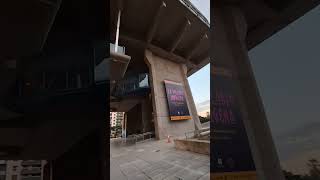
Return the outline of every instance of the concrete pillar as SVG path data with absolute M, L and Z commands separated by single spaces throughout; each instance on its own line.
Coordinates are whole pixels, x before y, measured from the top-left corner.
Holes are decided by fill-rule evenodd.
M 184 136 L 186 132 L 190 132 L 195 130 L 197 124 L 197 127 L 201 126 L 200 122 L 188 82 L 186 72 L 186 65 L 173 62 L 155 55 L 150 51 L 146 49 L 145 56 L 145 60 L 149 68 L 152 99 L 153 113 L 153 122 L 154 120 L 156 139 L 165 139 L 168 135 L 176 137 Z M 167 101 L 164 83 L 164 80 L 168 80 L 177 82 L 182 83 L 185 88 L 185 95 L 189 111 L 192 118 L 191 120 L 171 121 L 169 117 L 169 114 Z
M 79 180 L 98 179 L 102 179 L 106 180 L 105 171 L 107 171 L 102 168 L 105 168 L 102 162 L 106 158 L 103 154 L 105 147 L 102 147 L 102 141 L 101 133 L 97 130 L 88 135 L 88 136 L 82 139 L 78 142 L 68 151 L 56 159 L 52 161 L 52 180 Z M 107 146 L 104 142 L 103 146 Z M 48 174 L 46 177 L 48 178 Z
M 269 180 L 271 179 L 284 180 L 278 157 L 264 110 L 262 101 L 258 91 L 248 54 L 245 41 L 247 31 L 246 22 L 241 10 L 236 7 L 228 7 L 222 5 L 214 7 L 213 16 L 214 21 L 213 25 L 212 44 L 214 51 L 212 53 L 213 61 L 212 66 L 213 68 L 220 67 L 228 68 L 235 73 L 239 100 L 246 130 L 248 135 L 249 141 L 259 180 Z

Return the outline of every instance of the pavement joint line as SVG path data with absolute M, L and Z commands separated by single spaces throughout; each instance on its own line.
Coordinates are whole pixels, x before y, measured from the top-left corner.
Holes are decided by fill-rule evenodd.
M 201 154 L 184 151 L 179 151 L 174 148 L 167 146 L 163 146 L 163 144 L 153 143 L 148 144 L 126 147 L 119 147 L 126 152 L 126 148 L 132 148 L 135 152 L 140 149 L 145 149 L 144 153 L 145 152 L 149 153 L 151 159 L 147 158 L 146 159 L 141 156 L 141 153 L 134 153 L 133 161 L 125 163 L 121 160 L 125 160 L 128 153 L 118 153 L 124 155 L 113 159 L 122 161 L 121 165 L 126 165 L 129 169 L 128 168 L 128 172 L 132 172 L 133 178 L 141 178 L 143 176 L 148 179 L 159 178 L 183 178 L 186 174 L 183 173 L 186 172 L 196 179 L 206 178 L 207 174 L 206 169 L 208 164 L 206 163 L 208 156 L 201 155 Z M 124 173 L 123 169 L 119 168 L 121 173 L 126 179 L 130 178 L 130 173 L 128 175 Z M 157 156 L 156 161 L 152 160 L 153 154 Z M 156 172 L 157 168 L 163 168 L 159 172 L 159 174 Z M 203 165 L 199 168 L 198 165 L 197 162 Z M 197 169 L 191 169 L 191 167 L 195 167 L 196 165 Z M 129 168 L 133 164 L 133 168 Z M 143 171 L 144 169 L 148 169 L 147 171 Z M 154 151 L 161 150 L 157 152 Z M 176 173 L 180 172 L 180 174 Z
M 128 176 L 123 172 L 121 168 L 119 168 L 121 173 L 125 176 L 123 177 L 127 177 L 125 178 L 128 179 Z M 120 167 L 120 166 L 119 165 L 119 167 Z
M 201 179 L 201 178 L 206 176 L 207 175 L 209 174 L 207 173 L 203 175 L 201 175 L 198 179 L 198 180 Z

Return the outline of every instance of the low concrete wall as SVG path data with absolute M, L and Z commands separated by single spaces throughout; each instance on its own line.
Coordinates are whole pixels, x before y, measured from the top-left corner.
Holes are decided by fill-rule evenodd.
M 202 154 L 209 155 L 210 155 L 210 141 L 206 140 L 188 139 L 175 139 L 174 141 L 175 147 L 176 149 L 181 150 L 189 151 Z

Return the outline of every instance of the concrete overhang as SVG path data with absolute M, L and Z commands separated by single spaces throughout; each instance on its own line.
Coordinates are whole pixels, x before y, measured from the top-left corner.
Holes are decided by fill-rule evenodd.
M 211 52 L 211 56 L 215 62 L 222 65 L 228 62 L 228 59 L 232 58 L 231 48 L 229 47 L 226 32 L 229 30 L 224 28 L 224 20 L 222 16 L 227 15 L 228 7 L 234 7 L 239 9 L 243 13 L 246 23 L 246 28 L 243 27 L 244 25 L 239 23 L 236 25 L 240 33 L 246 36 L 244 40 L 248 51 L 249 51 L 279 31 L 286 27 L 291 23 L 299 18 L 320 4 L 320 0 L 305 1 L 303 0 L 286 0 L 282 1 L 270 0 L 246 0 L 242 1 L 238 0 L 217 0 L 214 4 L 214 10 L 212 14 L 213 23 L 213 30 L 211 35 L 212 47 L 213 51 Z M 243 31 L 245 28 L 246 32 Z
M 110 56 L 111 58 L 107 61 L 108 63 L 110 79 L 110 92 L 112 92 L 117 82 L 123 78 L 126 72 L 128 65 L 130 61 L 131 57 L 124 54 L 122 54 L 114 52 L 110 52 Z
M 271 0 L 267 0 L 261 1 L 255 0 L 255 8 L 252 8 L 253 0 L 246 0 L 248 1 L 241 6 L 243 10 L 248 23 L 247 41 L 247 45 L 248 51 L 256 46 L 293 22 L 320 4 L 320 0 L 312 0 L 308 1 L 304 0 L 285 0 L 281 1 Z
M 14 57 L 28 56 L 40 52 L 44 44 L 47 37 L 49 31 L 52 25 L 60 5 L 61 0 L 30 0 L 28 1 L 20 0 L 1 1 L 0 10 L 1 13 L 0 18 L 0 22 L 1 26 L 0 31 L 0 55 L 3 57 Z
M 116 81 L 121 80 L 124 76 L 127 68 L 130 61 L 131 57 L 127 55 L 113 52 L 110 52 L 110 54 L 111 58 L 109 62 L 110 64 L 110 80 L 112 81 Z
M 111 31 L 110 38 L 112 42 L 115 42 L 117 22 L 119 10 L 121 10 L 121 15 L 119 39 L 119 44 L 126 47 L 126 49 L 135 48 L 145 49 L 149 49 L 155 54 L 175 62 L 187 64 L 188 68 L 188 76 L 189 76 L 209 63 L 209 40 L 208 36 L 210 24 L 202 14 L 187 0 L 141 0 L 137 1 L 125 0 L 110 0 L 110 27 Z
M 224 6 L 234 6 L 240 8 L 244 14 L 247 24 L 247 33 L 246 42 L 248 50 L 249 50 L 255 47 L 265 40 L 267 39 L 299 18 L 320 4 L 320 0 L 312 0 L 308 1 L 304 0 L 284 0 L 280 1 L 276 0 L 246 0 L 242 1 L 238 0 L 215 0 L 214 6 L 217 8 Z
M 83 1 L 69 0 L 64 1 L 58 0 L 13 0 L 1 3 L 0 30 L 0 64 L 1 74 L 0 109 L 0 159 L 54 159 L 70 149 L 76 143 L 100 126 L 98 119 L 105 118 L 105 106 L 106 84 L 97 84 L 93 87 L 67 92 L 58 92 L 54 96 L 50 93 L 40 94 L 32 90 L 35 96 L 19 96 L 14 92 L 16 79 L 21 80 L 16 74 L 43 72 L 44 68 L 53 72 L 76 71 L 87 72 L 89 64 L 94 57 L 98 62 L 106 56 L 102 53 L 92 53 L 96 41 L 106 43 L 105 36 L 105 15 L 96 1 L 87 0 Z M 4 64 L 9 60 L 16 60 L 17 68 L 12 68 Z
M 127 112 L 131 109 L 136 105 L 141 102 L 141 99 L 137 98 L 127 98 L 122 100 L 116 101 L 111 101 L 110 103 L 110 107 L 112 111 L 123 112 Z

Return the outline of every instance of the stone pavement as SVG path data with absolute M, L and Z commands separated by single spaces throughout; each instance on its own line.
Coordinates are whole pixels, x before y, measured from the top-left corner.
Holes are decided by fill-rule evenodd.
M 210 162 L 209 156 L 194 153 L 186 151 L 175 150 L 173 142 L 169 143 L 164 140 L 159 141 L 153 140 L 138 143 L 135 145 L 117 145 L 114 139 L 110 144 L 110 166 L 111 180 L 209 180 Z

